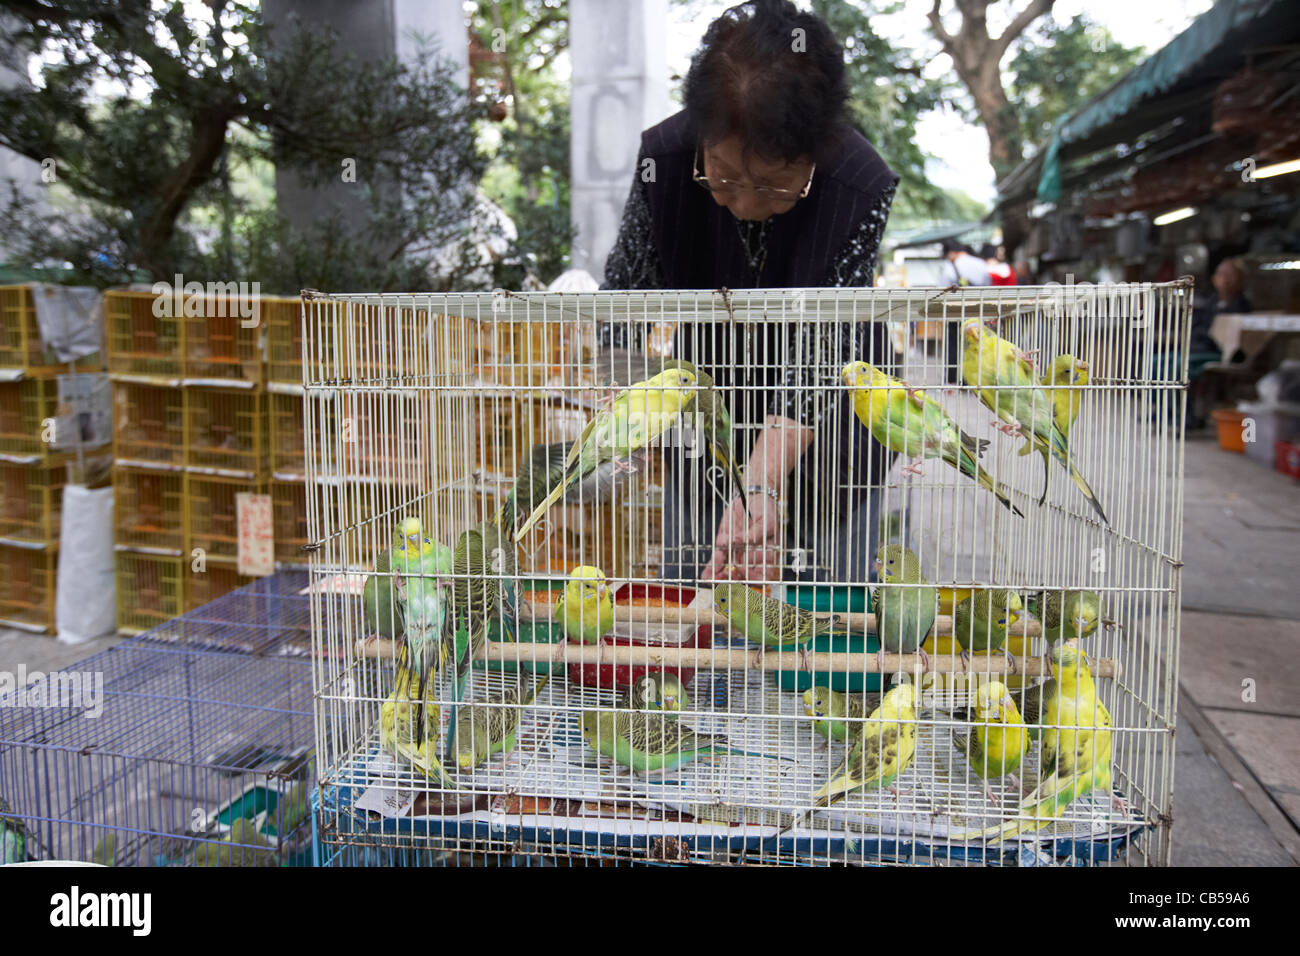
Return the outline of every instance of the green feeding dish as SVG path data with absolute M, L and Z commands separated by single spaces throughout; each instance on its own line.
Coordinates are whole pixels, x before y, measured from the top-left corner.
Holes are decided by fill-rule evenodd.
M 797 585 L 787 589 L 787 600 L 799 607 L 820 612 L 830 611 L 862 613 L 870 611 L 869 589 L 863 586 Z M 797 668 L 772 672 L 775 685 L 779 690 L 802 693 L 816 684 L 842 692 L 879 692 L 883 675 L 877 673 L 807 672 Z M 850 632 L 846 629 L 814 637 L 809 649 L 813 652 L 854 653 L 876 653 L 880 647 L 877 635 Z
M 554 644 L 563 642 L 565 638 L 562 626 L 557 623 L 521 623 L 517 639 L 522 643 L 539 643 Z M 564 672 L 564 665 L 547 661 L 542 662 L 501 660 L 486 661 L 487 669 L 514 673 L 521 668 L 540 674 L 559 674 Z M 490 623 L 488 632 L 489 640 L 507 642 L 511 640 L 506 629 L 500 620 L 495 620 Z M 458 632 L 458 640 L 463 639 Z

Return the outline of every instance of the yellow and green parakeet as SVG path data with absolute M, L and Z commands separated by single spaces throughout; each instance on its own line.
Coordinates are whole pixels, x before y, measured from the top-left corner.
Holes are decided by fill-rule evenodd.
M 362 597 L 366 632 L 393 640 L 403 632 L 405 621 L 401 602 L 394 602 L 393 597 L 407 575 L 433 576 L 452 572 L 452 550 L 423 537 L 421 522 L 416 517 L 406 517 L 395 526 L 390 548 L 381 550 L 376 556 L 374 573 L 369 576 L 364 584 Z
M 598 413 L 587 425 L 566 459 L 563 478 L 514 533 L 518 542 L 552 505 L 563 497 L 569 489 L 605 463 L 622 462 L 625 466 L 631 457 L 657 440 L 678 421 L 682 409 L 695 395 L 695 375 L 682 369 L 672 368 L 664 371 L 648 380 L 632 385 L 613 400 L 609 409 Z
M 399 673 L 396 689 L 380 707 L 380 740 L 383 748 L 414 766 L 444 789 L 451 789 L 456 786 L 447 775 L 436 755 L 440 714 L 438 703 L 430 700 L 421 701 L 415 697 L 417 683 L 404 671 Z
M 611 591 L 602 572 L 597 568 L 590 566 L 577 566 L 571 573 L 556 607 L 556 615 L 560 618 L 565 633 L 570 639 L 587 644 L 599 643 L 614 626 L 614 609 Z
M 996 681 L 991 681 L 977 688 L 974 710 L 974 724 L 967 736 L 954 733 L 953 741 L 955 748 L 965 756 L 972 770 L 985 781 L 985 792 L 991 802 L 998 802 L 987 782 L 1010 775 L 1018 791 L 1021 783 L 1014 775 L 1018 769 L 1029 746 L 1029 736 L 1023 720 L 1005 685 Z
M 692 374 L 696 380 L 696 391 L 693 399 L 683 406 L 682 414 L 685 419 L 692 422 L 696 432 L 702 436 L 714 460 L 727 474 L 732 486 L 732 492 L 745 502 L 743 476 L 735 459 L 733 426 L 731 416 L 710 375 L 696 368 L 692 363 L 681 360 L 668 360 L 663 362 L 663 369 L 677 368 Z
M 632 682 L 618 703 L 618 708 L 632 710 L 647 710 L 672 713 L 688 709 L 690 705 L 690 698 L 678 675 L 670 671 L 656 671 L 648 672 Z
M 1053 407 L 1053 421 L 1068 445 L 1070 430 L 1080 410 L 1083 391 L 1089 380 L 1089 363 L 1069 355 L 1061 355 L 1056 358 L 1040 380 L 1040 384 L 1050 397 Z M 1046 448 L 1039 448 L 1044 466 L 1044 476 L 1043 493 L 1038 502 L 1041 506 L 1046 499 L 1049 469 L 1049 454 Z M 1033 443 L 1026 443 L 1020 450 L 1019 455 L 1027 455 L 1035 450 Z
M 971 595 L 956 606 L 953 618 L 954 636 L 962 650 L 961 654 L 963 661 L 969 664 L 971 653 L 1003 650 L 1008 631 L 1022 616 L 1024 609 L 1022 600 L 1017 593 L 1008 589 L 976 588 Z M 1004 652 L 1015 670 L 1014 658 L 1008 652 Z
M 625 710 L 594 710 L 584 710 L 581 716 L 581 733 L 590 747 L 621 766 L 643 774 L 656 774 L 677 769 L 702 757 L 725 755 L 735 755 L 779 759 L 768 754 L 756 753 L 730 748 L 724 736 L 698 733 L 675 717 L 667 714 L 648 714 Z
M 884 695 L 879 706 L 871 713 L 845 759 L 831 774 L 829 780 L 814 795 L 815 807 L 826 807 L 855 791 L 882 788 L 893 789 L 896 780 L 909 766 L 915 754 L 917 733 L 915 707 L 915 691 L 911 683 L 899 683 Z
M 1040 757 L 1040 779 L 1037 787 L 1020 802 L 1016 820 L 979 831 L 954 835 L 953 839 L 963 839 L 973 835 L 999 842 L 1019 834 L 1037 831 L 1062 816 L 1071 803 L 1095 790 L 1108 794 L 1115 809 L 1124 813 L 1124 804 L 1112 791 L 1112 719 L 1099 698 L 1084 657 L 1071 642 L 1060 642 L 1052 648 L 1056 690 L 1044 703 Z
M 870 710 L 879 703 L 880 694 L 842 693 L 821 685 L 816 685 L 804 692 L 802 696 L 804 715 L 816 718 L 813 723 L 816 732 L 825 738 L 846 741 L 852 729 L 860 731 L 864 724 L 854 719 L 866 717 Z
M 532 703 L 536 695 L 550 678 L 546 675 L 539 677 L 531 674 L 517 674 L 517 679 L 502 690 L 489 695 L 485 701 L 468 707 L 460 715 L 456 730 L 454 750 L 457 765 L 462 771 L 481 766 L 492 754 L 513 752 L 523 708 Z
M 1055 590 L 1046 592 L 1042 600 L 1034 608 L 1042 626 L 1042 635 L 1049 644 L 1054 644 L 1062 640 L 1081 639 L 1089 636 L 1096 631 L 1101 621 L 1101 598 L 1096 592 L 1088 590 Z
M 904 466 L 904 472 L 920 474 L 919 463 L 926 459 L 940 459 L 994 494 L 1003 505 L 1017 515 L 1024 516 L 1011 502 L 1007 491 L 976 461 L 988 444 L 987 439 L 978 439 L 962 431 L 935 400 L 865 362 L 853 362 L 842 369 L 843 380 L 852 389 L 855 412 L 860 421 L 881 445 L 911 459 L 912 463 Z
M 928 656 L 921 646 L 932 628 L 937 614 L 938 594 L 936 589 L 928 586 L 922 574 L 919 559 L 912 551 L 899 544 L 889 544 L 878 549 L 875 565 L 881 583 L 873 592 L 872 605 L 876 615 L 876 630 L 881 644 L 880 665 L 883 672 L 883 653 L 906 654 L 920 654 L 925 670 L 929 668 Z
M 717 609 L 727 617 L 732 627 L 739 631 L 750 641 L 760 645 L 755 661 L 756 667 L 764 648 L 799 649 L 803 669 L 808 670 L 807 645 L 816 635 L 831 632 L 839 622 L 836 616 L 820 619 L 812 612 L 766 596 L 742 583 L 728 582 L 717 584 L 714 590 L 714 602 Z
M 1020 350 L 988 328 L 976 317 L 963 322 L 965 345 L 962 362 L 963 380 L 975 389 L 980 399 L 1002 422 L 999 428 L 1009 434 L 1020 434 L 1036 449 L 1052 455 L 1067 472 L 1104 523 L 1110 524 L 1099 501 L 1071 458 L 1065 437 L 1057 426 L 1053 403 L 1033 375 L 1033 367 Z

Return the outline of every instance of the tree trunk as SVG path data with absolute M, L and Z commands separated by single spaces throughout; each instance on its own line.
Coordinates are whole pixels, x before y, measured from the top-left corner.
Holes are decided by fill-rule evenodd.
M 175 264 L 166 250 L 175 233 L 176 221 L 195 191 L 214 176 L 217 163 L 223 153 L 228 123 L 238 112 L 227 107 L 219 107 L 194 117 L 189 154 L 170 176 L 159 185 L 155 194 L 156 201 L 140 229 L 141 264 L 155 280 L 172 280 Z
M 1004 179 L 1022 161 L 1023 145 L 1019 124 L 1002 85 L 1000 63 L 1010 45 L 1033 21 L 1051 10 L 1054 0 L 1032 0 L 1018 13 L 1000 36 L 991 38 L 987 31 L 986 12 L 992 0 L 955 0 L 963 18 L 957 33 L 949 33 L 943 25 L 940 15 L 941 0 L 935 0 L 928 17 L 932 31 L 952 60 L 957 74 L 971 95 L 989 139 L 989 159 L 998 182 Z M 1019 217 L 1003 218 L 1004 243 L 1009 256 L 1024 239 L 1026 224 Z

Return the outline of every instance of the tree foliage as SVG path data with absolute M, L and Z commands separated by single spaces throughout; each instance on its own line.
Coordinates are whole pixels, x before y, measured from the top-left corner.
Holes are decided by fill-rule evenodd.
M 0 216 L 11 253 L 29 264 L 68 262 L 76 280 L 100 284 L 183 275 L 201 281 L 237 278 L 260 281 L 265 291 L 292 292 L 304 286 L 392 289 L 449 288 L 463 281 L 462 263 L 437 252 L 464 236 L 471 193 L 485 165 L 475 146 L 475 112 L 450 66 L 428 54 L 410 62 L 363 60 L 349 55 L 335 36 L 318 30 L 265 28 L 257 5 L 236 0 L 209 0 L 206 20 L 190 17 L 184 3 L 143 0 L 11 0 L 5 6 L 19 21 L 15 43 L 40 58 L 38 84 L 0 91 L 0 143 L 37 161 L 53 158 L 63 196 L 40 219 L 32 202 L 13 190 Z M 234 195 L 231 176 L 258 163 L 272 162 L 298 170 L 308 183 L 343 182 L 344 160 L 354 161 L 355 185 L 364 198 L 364 222 L 345 222 L 331 209 L 307 229 L 292 229 L 274 210 Z M 220 227 L 214 231 L 204 210 L 219 209 Z
M 497 117 L 500 142 L 483 185 L 486 193 L 505 210 L 517 226 L 518 238 L 495 275 L 498 285 L 519 288 L 528 274 L 547 282 L 568 267 L 573 232 L 570 214 L 570 121 L 568 81 L 557 73 L 556 61 L 568 48 L 569 25 L 567 0 L 480 0 L 470 23 L 475 36 L 471 48 L 475 96 L 487 115 Z
M 1006 92 L 1016 111 L 1025 145 L 1041 144 L 1048 136 L 1057 119 L 1081 105 L 1116 82 L 1142 60 L 1145 51 L 1140 47 L 1127 47 L 1116 40 L 1106 28 L 1097 24 L 1084 15 L 1062 24 L 1052 17 L 1041 20 L 1023 36 L 1008 67 L 1013 77 Z

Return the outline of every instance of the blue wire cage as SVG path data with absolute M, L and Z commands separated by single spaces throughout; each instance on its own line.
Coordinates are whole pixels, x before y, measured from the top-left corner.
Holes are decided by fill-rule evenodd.
M 314 783 L 312 689 L 307 599 L 296 594 L 306 582 L 304 573 L 283 572 L 246 586 L 192 612 L 44 678 L 42 696 L 33 698 L 30 684 L 0 708 L 0 827 L 4 827 L 6 853 L 27 859 L 76 860 L 126 866 L 217 865 L 311 865 L 311 837 L 308 794 Z

